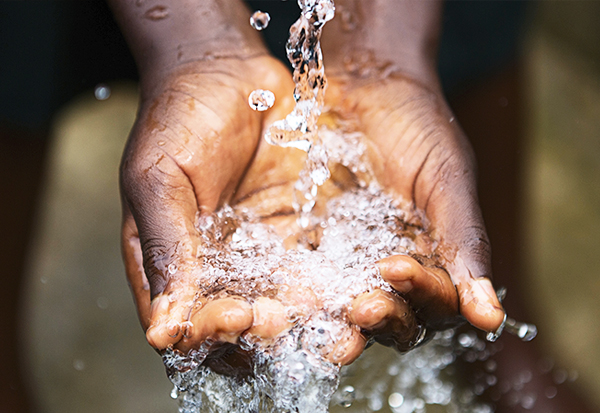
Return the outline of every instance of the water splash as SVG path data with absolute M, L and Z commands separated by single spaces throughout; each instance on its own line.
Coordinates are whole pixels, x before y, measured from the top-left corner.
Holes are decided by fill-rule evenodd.
M 375 264 L 380 258 L 393 254 L 419 254 L 420 239 L 428 236 L 422 228 L 406 223 L 412 216 L 399 208 L 396 201 L 373 185 L 350 191 L 329 201 L 316 227 L 322 232 L 316 249 L 285 249 L 283 240 L 270 225 L 265 224 L 249 210 L 237 211 L 227 206 L 214 214 L 199 217 L 197 227 L 205 241 L 199 255 L 204 271 L 195 279 L 199 290 L 207 299 L 229 296 L 241 297 L 251 302 L 264 295 L 281 300 L 293 325 L 291 329 L 270 342 L 264 342 L 247 333 L 242 336 L 240 346 L 252 356 L 253 373 L 244 379 L 221 376 L 202 364 L 209 353 L 211 342 L 204 343 L 201 348 L 185 355 L 171 349 L 163 357 L 172 381 L 177 386 L 181 412 L 216 411 L 249 412 L 257 411 L 274 412 L 286 411 L 309 412 L 326 412 L 331 398 L 338 385 L 340 366 L 327 361 L 329 356 L 340 347 L 353 328 L 348 319 L 348 307 L 357 295 L 377 289 L 392 291 L 391 287 L 382 279 Z M 305 308 L 304 303 L 286 299 L 290 291 L 311 291 L 318 302 Z

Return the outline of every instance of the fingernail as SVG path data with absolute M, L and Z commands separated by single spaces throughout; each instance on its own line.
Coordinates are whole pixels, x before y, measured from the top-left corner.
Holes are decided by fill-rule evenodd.
M 413 289 L 414 285 L 411 281 L 407 280 L 403 281 L 395 282 L 393 284 L 394 289 L 398 291 L 399 292 L 407 293 L 411 291 Z
M 193 323 L 189 321 L 184 321 L 186 322 L 181 323 L 181 327 L 183 334 L 184 337 L 189 338 L 192 336 L 193 332 Z
M 179 323 L 175 322 L 176 321 L 172 321 L 168 324 L 167 329 L 167 333 L 170 337 L 174 338 L 178 336 L 181 328 Z
M 480 290 L 474 291 L 476 295 L 485 295 L 492 306 L 499 308 L 499 301 L 494 288 L 491 282 L 488 278 L 482 278 L 476 280 L 474 284 L 476 283 Z

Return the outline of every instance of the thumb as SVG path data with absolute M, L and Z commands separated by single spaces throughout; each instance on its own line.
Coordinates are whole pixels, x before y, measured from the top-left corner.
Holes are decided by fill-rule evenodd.
M 478 201 L 475 182 L 475 169 L 473 161 L 466 156 L 471 152 L 466 147 L 458 155 L 451 157 L 444 165 L 444 169 L 438 172 L 439 179 L 431 190 L 426 207 L 426 214 L 430 218 L 433 232 L 440 241 L 439 251 L 458 293 L 460 313 L 474 326 L 488 332 L 496 332 L 504 321 L 505 313 L 497 297 L 491 281 L 491 250 Z

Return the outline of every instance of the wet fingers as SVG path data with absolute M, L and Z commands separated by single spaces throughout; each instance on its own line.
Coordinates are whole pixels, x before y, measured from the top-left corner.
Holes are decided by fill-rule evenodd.
M 449 276 L 444 270 L 436 268 L 427 268 L 411 257 L 404 255 L 393 255 L 380 260 L 378 264 L 382 277 L 397 291 L 403 294 L 414 308 L 418 309 L 421 316 L 430 324 L 443 324 L 445 319 L 452 318 L 458 315 L 458 297 L 456 289 Z
M 252 327 L 246 332 L 250 335 L 264 340 L 273 338 L 277 336 L 281 333 L 290 329 L 292 324 L 288 319 L 286 309 L 284 305 L 279 301 L 263 297 L 259 297 L 253 304 L 253 322 Z
M 186 326 L 186 331 L 176 348 L 182 351 L 186 352 L 193 348 L 197 348 L 208 339 L 219 342 L 237 343 L 241 333 L 251 327 L 253 322 L 253 313 L 252 306 L 244 300 L 229 297 L 209 302 L 191 316 L 189 322 Z
M 389 293 L 379 290 L 361 295 L 353 301 L 349 315 L 351 321 L 374 336 L 377 341 L 385 345 L 392 346 L 401 351 L 409 349 L 420 332 L 414 313 L 406 301 Z

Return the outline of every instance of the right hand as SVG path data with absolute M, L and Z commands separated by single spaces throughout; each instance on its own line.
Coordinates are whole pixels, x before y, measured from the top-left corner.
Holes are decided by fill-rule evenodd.
M 266 162 L 264 156 L 256 156 L 262 141 L 261 136 L 265 126 L 290 111 L 292 85 L 288 71 L 274 59 L 264 56 L 245 59 L 231 58 L 189 63 L 173 70 L 143 96 L 137 119 L 124 152 L 121 167 L 121 183 L 123 214 L 122 243 L 127 275 L 133 294 L 141 323 L 152 346 L 160 350 L 173 346 L 182 350 L 196 347 L 208 337 L 221 341 L 236 341 L 239 333 L 251 327 L 253 322 L 253 307 L 246 302 L 232 297 L 207 303 L 197 300 L 193 275 L 202 270 L 197 263 L 197 251 L 201 247 L 199 234 L 194 225 L 197 213 L 209 213 L 230 200 L 243 179 L 251 163 Z M 256 88 L 269 89 L 280 99 L 273 108 L 267 112 L 254 112 L 247 103 L 248 95 Z M 287 179 L 269 175 L 264 180 Z

